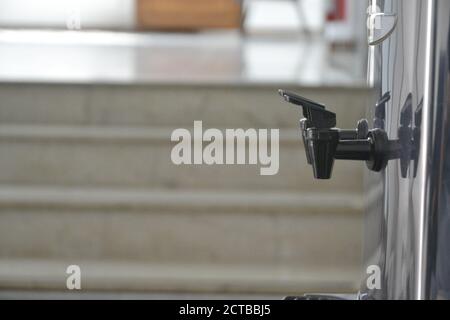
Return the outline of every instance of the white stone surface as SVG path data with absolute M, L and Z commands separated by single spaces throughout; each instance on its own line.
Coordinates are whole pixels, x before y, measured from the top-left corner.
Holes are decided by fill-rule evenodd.
M 281 83 L 285 85 L 365 87 L 365 64 L 366 56 L 357 52 L 333 50 L 330 44 L 322 38 L 282 37 L 251 37 L 232 32 L 211 32 L 196 34 L 136 33 L 87 31 L 0 30 L 0 81 L 4 82 L 97 83 L 191 83 L 206 84 L 212 83 L 225 84 L 268 84 Z

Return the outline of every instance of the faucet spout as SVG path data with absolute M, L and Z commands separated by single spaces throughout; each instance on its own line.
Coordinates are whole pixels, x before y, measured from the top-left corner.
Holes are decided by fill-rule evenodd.
M 327 110 L 323 105 L 300 96 L 283 90 L 279 90 L 280 95 L 288 102 L 302 107 L 304 118 L 300 120 L 300 127 L 305 148 L 306 157 L 308 162 L 312 167 L 315 179 L 330 179 L 332 174 L 333 167 L 335 159 L 342 160 L 352 160 L 365 161 L 368 168 L 373 171 L 378 172 L 382 170 L 386 167 L 389 160 L 398 158 L 401 153 L 401 146 L 397 141 L 388 139 L 387 134 L 383 129 L 377 128 L 370 130 L 366 119 L 361 119 L 358 123 L 356 129 L 341 129 L 335 128 L 336 122 L 336 114 Z

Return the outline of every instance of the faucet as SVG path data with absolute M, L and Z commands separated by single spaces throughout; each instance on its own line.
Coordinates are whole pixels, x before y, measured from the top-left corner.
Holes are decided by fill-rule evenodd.
M 369 130 L 368 120 L 364 119 L 359 120 L 355 129 L 343 129 L 335 128 L 336 124 L 336 114 L 327 110 L 325 106 L 298 95 L 294 93 L 283 90 L 279 90 L 279 94 L 283 97 L 286 102 L 302 107 L 304 118 L 300 120 L 300 127 L 308 164 L 312 165 L 314 177 L 317 179 L 330 179 L 335 159 L 342 160 L 354 160 L 365 161 L 368 169 L 376 172 L 380 172 L 386 167 L 389 160 L 399 158 L 402 150 L 401 146 L 398 140 L 389 140 L 386 132 L 380 128 Z

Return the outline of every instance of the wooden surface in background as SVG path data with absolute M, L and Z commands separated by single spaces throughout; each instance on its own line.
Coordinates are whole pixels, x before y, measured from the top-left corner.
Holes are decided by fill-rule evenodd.
M 241 6 L 238 0 L 137 0 L 137 6 L 138 28 L 143 29 L 182 30 L 193 30 L 219 28 L 231 29 L 236 28 L 240 28 L 241 22 Z

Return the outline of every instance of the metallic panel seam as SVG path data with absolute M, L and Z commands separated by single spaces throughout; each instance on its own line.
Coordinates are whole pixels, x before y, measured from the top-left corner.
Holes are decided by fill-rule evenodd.
M 415 278 L 417 286 L 414 298 L 422 300 L 427 298 L 426 274 L 427 252 L 426 248 L 427 244 L 427 224 L 429 212 L 430 190 L 430 163 L 427 155 L 430 154 L 430 148 L 432 148 L 432 129 L 431 125 L 433 110 L 433 104 L 432 93 L 433 87 L 432 72 L 434 57 L 434 34 L 435 0 L 429 0 L 427 8 L 426 52 L 425 63 L 425 75 L 427 75 L 424 80 L 424 119 L 423 124 L 424 128 L 421 140 L 422 150 L 420 156 L 420 175 L 422 182 L 420 193 L 419 225 L 418 228 L 419 233 L 418 256 L 418 261 Z

